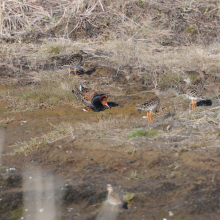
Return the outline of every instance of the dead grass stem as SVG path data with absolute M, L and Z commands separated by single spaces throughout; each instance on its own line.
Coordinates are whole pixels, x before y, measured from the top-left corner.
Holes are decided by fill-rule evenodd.
M 49 123 L 55 128 L 55 130 L 42 135 L 42 136 L 31 138 L 31 140 L 22 142 L 18 142 L 11 146 L 9 146 L 15 149 L 9 154 L 9 155 L 13 156 L 17 154 L 22 154 L 27 155 L 29 151 L 36 150 L 47 145 L 55 142 L 64 138 L 71 137 L 72 137 L 74 141 L 75 137 L 73 135 L 73 128 L 70 124 L 63 126 L 56 126 L 56 128 L 53 124 Z

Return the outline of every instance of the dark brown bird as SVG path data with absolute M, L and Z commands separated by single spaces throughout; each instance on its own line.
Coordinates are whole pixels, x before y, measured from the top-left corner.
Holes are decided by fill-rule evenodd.
M 75 90 L 72 90 L 72 91 L 78 100 L 85 105 L 87 109 L 91 108 L 92 110 L 96 112 L 103 111 L 108 108 L 110 108 L 107 102 L 108 96 L 109 95 L 103 94 L 99 94 L 92 90 L 93 89 L 87 88 L 85 87 L 80 84 L 75 86 Z

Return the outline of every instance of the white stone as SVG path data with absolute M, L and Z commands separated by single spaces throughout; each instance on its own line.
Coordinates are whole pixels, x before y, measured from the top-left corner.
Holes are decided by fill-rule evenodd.
M 169 216 L 173 216 L 174 215 L 172 211 L 169 211 Z

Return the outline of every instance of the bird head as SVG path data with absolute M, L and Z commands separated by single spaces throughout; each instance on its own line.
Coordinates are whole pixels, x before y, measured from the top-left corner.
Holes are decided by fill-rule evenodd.
M 102 95 L 100 99 L 103 106 L 108 106 L 106 107 L 110 108 L 108 104 L 107 105 L 107 101 L 108 95 Z
M 107 184 L 107 190 L 111 192 L 112 190 L 113 192 L 113 188 L 111 184 Z
M 184 80 L 188 85 L 189 83 L 190 85 L 191 81 L 189 77 L 185 77 Z
M 159 92 L 161 91 L 157 89 L 155 90 L 154 91 L 155 95 L 158 96 L 159 96 L 161 92 Z
M 204 70 L 200 72 L 200 74 L 201 78 L 206 79 L 209 77 L 209 73 L 208 75 Z
M 78 53 L 79 55 L 86 54 L 88 54 L 83 51 L 84 50 L 79 50 Z

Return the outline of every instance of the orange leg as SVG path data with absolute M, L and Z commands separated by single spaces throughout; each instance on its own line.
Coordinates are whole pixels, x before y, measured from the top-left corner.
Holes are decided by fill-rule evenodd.
M 192 108 L 192 110 L 193 112 L 194 100 L 191 100 Z
M 194 101 L 194 110 L 196 106 L 196 103 L 198 102 Z
M 85 107 L 87 111 L 88 109 L 88 111 L 92 109 L 91 108 L 87 106 Z
M 71 68 L 69 68 L 69 77 L 70 79 L 71 69 Z
M 148 112 L 147 113 L 148 123 L 151 123 L 152 121 L 151 115 L 152 111 Z
M 88 112 L 91 108 L 83 104 L 83 105 L 86 109 Z
M 76 71 L 76 67 L 74 70 L 75 74 L 75 77 L 78 78 L 82 78 L 82 77 L 77 75 Z
M 192 110 L 194 110 L 196 106 L 196 104 L 197 102 L 193 100 L 192 101 Z

